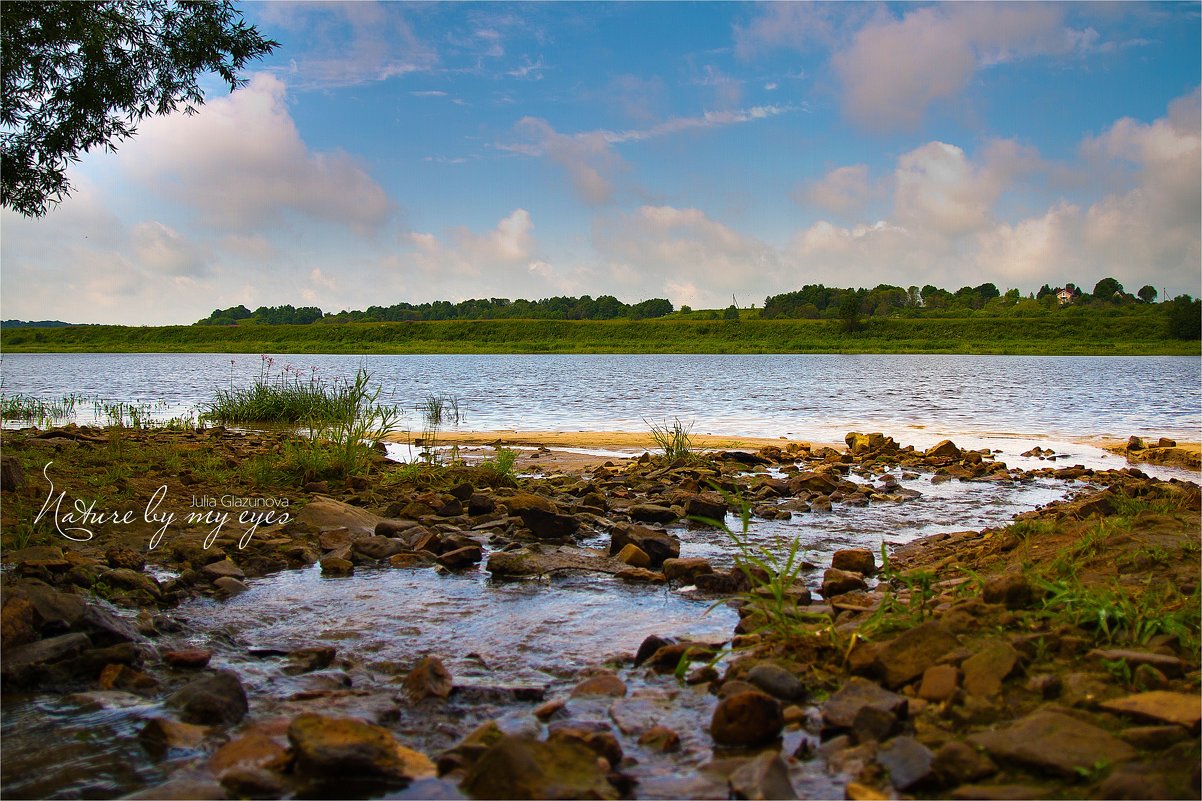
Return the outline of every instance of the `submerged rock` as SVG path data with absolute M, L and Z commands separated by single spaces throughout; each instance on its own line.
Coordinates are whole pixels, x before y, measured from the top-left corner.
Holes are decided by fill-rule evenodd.
M 191 681 L 167 699 L 167 706 L 179 709 L 181 718 L 184 722 L 205 725 L 232 725 L 242 720 L 248 710 L 247 696 L 240 680 L 233 671 L 222 670 Z

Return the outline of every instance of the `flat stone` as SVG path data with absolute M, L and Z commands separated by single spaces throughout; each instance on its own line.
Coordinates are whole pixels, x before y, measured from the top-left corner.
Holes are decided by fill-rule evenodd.
M 1169 655 L 1143 651 L 1122 649 L 1093 649 L 1086 655 L 1100 660 L 1113 661 L 1122 660 L 1134 668 L 1141 665 L 1148 665 L 1155 668 L 1168 676 L 1181 676 L 1186 666 L 1182 659 Z
M 674 510 L 668 507 L 656 504 L 637 504 L 628 509 L 629 516 L 636 521 L 668 523 L 675 521 L 679 516 Z
M 644 568 L 630 567 L 613 574 L 617 578 L 625 581 L 656 584 L 667 584 L 667 577 L 661 572 Z
M 647 748 L 664 753 L 670 753 L 678 751 L 681 743 L 679 733 L 665 726 L 657 724 L 643 732 L 638 739 L 638 744 Z
M 1135 758 L 1137 754 L 1134 748 L 1100 728 L 1056 711 L 1040 710 L 1001 729 L 974 734 L 967 738 L 970 743 L 986 750 L 997 760 L 1072 778 L 1078 776 L 1078 769 L 1091 770 L 1099 763 L 1115 764 Z
M 629 568 L 623 563 L 590 550 L 575 548 L 560 548 L 537 553 L 524 549 L 512 551 L 494 551 L 489 554 L 485 569 L 495 575 L 510 577 L 528 577 L 548 574 L 560 570 L 580 570 L 616 574 Z
M 824 573 L 821 586 L 821 592 L 824 598 L 830 598 L 850 592 L 867 589 L 867 585 L 861 573 L 832 568 L 828 568 Z
M 897 688 L 921 676 L 927 668 L 938 662 L 941 657 L 958 647 L 959 643 L 948 627 L 937 619 L 920 624 L 885 643 L 875 652 L 874 668 L 887 687 Z
M 406 676 L 404 683 L 405 690 L 411 701 L 416 702 L 432 697 L 444 699 L 448 697 L 453 689 L 452 674 L 436 656 L 428 655 L 421 658 L 415 666 Z
M 225 597 L 233 597 L 247 591 L 249 589 L 248 585 L 239 579 L 228 576 L 223 576 L 218 578 L 214 582 L 214 587 L 222 592 Z
M 26 678 L 40 666 L 79 655 L 92 644 L 88 636 L 82 633 L 70 633 L 45 639 L 5 650 L 2 670 L 5 680 L 15 679 L 19 681 Z
M 196 649 L 183 649 L 165 652 L 161 655 L 165 663 L 173 667 L 197 669 L 207 666 L 213 655 L 212 651 L 208 649 L 194 648 Z
M 898 789 L 903 791 L 917 786 L 931 778 L 933 757 L 932 752 L 912 736 L 899 736 L 885 743 L 877 752 L 876 758 L 878 763 L 888 771 L 891 783 Z
M 955 786 L 983 779 L 997 772 L 997 766 L 987 757 L 971 746 L 959 740 L 950 740 L 938 748 L 934 753 L 931 766 L 933 773 L 941 786 Z
M 1035 785 L 1019 784 L 1006 784 L 992 785 L 970 784 L 956 788 L 949 794 L 949 798 L 961 801 L 1034 801 L 1051 797 L 1050 788 Z
M 857 715 L 863 707 L 871 706 L 903 718 L 907 705 L 907 699 L 903 696 L 884 689 L 875 683 L 860 677 L 852 677 L 835 693 L 824 704 L 821 711 L 824 731 L 846 731 L 852 729 Z
M 767 799 L 797 799 L 798 796 L 790 780 L 788 767 L 777 752 L 767 751 L 749 760 L 730 774 L 729 781 L 732 794 L 736 798 L 763 801 Z
M 1003 682 L 1010 674 L 1018 662 L 1018 652 L 1006 641 L 993 641 L 988 643 L 961 664 L 964 676 L 964 687 L 969 694 L 984 697 L 996 695 L 1001 691 Z
M 355 540 L 351 545 L 352 552 L 374 560 L 385 560 L 398 553 L 409 550 L 409 545 L 403 540 L 384 536 L 370 535 Z
M 206 565 L 200 569 L 201 574 L 210 581 L 214 581 L 219 578 L 226 577 L 241 579 L 246 576 L 240 567 L 230 559 L 224 559 Z
M 954 665 L 941 664 L 929 667 L 924 671 L 922 681 L 918 691 L 918 696 L 923 699 L 938 703 L 951 699 L 955 694 L 959 686 L 960 672 Z
M 354 564 L 347 559 L 334 556 L 328 556 L 320 560 L 321 571 L 323 576 L 331 576 L 335 577 L 352 575 L 354 571 Z
M 1202 716 L 1202 701 L 1197 694 L 1187 694 L 1168 691 L 1153 691 L 1104 702 L 1100 705 L 1103 710 L 1131 716 L 1143 720 L 1176 724 L 1184 727 L 1193 735 L 1198 735 Z
M 671 581 L 686 583 L 692 583 L 698 575 L 714 573 L 711 563 L 706 559 L 699 557 L 690 558 L 674 558 L 664 560 L 662 568 L 666 577 Z
M 1119 735 L 1124 741 L 1141 750 L 1148 751 L 1160 751 L 1186 739 L 1188 735 L 1187 731 L 1179 725 L 1168 724 L 1164 725 L 1137 726 L 1124 729 Z
M 285 746 L 262 731 L 251 731 L 232 740 L 220 747 L 213 755 L 209 762 L 209 769 L 219 777 L 226 771 L 237 766 L 282 770 L 286 768 L 291 758 Z
M 293 523 L 310 526 L 319 532 L 332 529 L 345 528 L 357 533 L 373 534 L 381 518 L 365 509 L 328 498 L 318 498 L 308 502 L 294 515 Z
M 449 570 L 461 570 L 472 566 L 480 562 L 483 557 L 483 549 L 478 545 L 471 545 L 454 549 L 438 556 L 438 563 Z

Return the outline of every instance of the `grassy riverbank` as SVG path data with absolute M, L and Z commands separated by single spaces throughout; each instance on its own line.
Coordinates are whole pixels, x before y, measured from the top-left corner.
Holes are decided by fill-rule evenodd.
M 157 327 L 81 326 L 47 329 L 3 330 L 0 345 L 7 352 L 172 352 L 405 354 L 432 353 L 923 353 L 1049 355 L 1199 355 L 1199 342 L 1170 339 L 1160 325 L 1144 316 L 1097 316 L 1045 318 L 872 319 L 861 332 L 845 333 L 836 322 L 820 320 L 751 320 L 729 321 L 673 320 L 605 321 L 508 320 L 260 326 L 173 326 Z

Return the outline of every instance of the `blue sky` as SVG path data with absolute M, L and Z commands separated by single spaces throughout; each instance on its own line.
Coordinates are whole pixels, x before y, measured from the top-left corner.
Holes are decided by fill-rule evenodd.
M 761 304 L 766 296 L 820 282 L 834 286 L 995 284 L 1027 292 L 1072 281 L 1089 288 L 1102 277 L 1197 296 L 1200 282 L 1200 8 L 1198 3 L 947 4 L 803 3 L 271 3 L 242 3 L 246 18 L 283 45 L 248 71 L 249 85 L 230 95 L 216 86 L 198 115 L 150 119 L 115 153 L 87 153 L 70 174 L 77 192 L 42 220 L 1 215 L 2 317 L 144 324 L 189 323 L 227 305 L 317 305 L 326 311 L 442 299 L 612 294 L 630 302 L 656 296 L 696 307 Z

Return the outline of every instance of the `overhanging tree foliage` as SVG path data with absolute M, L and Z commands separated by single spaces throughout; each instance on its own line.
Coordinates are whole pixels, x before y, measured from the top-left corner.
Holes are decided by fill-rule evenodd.
M 147 116 L 166 114 L 181 108 L 191 114 L 205 100 L 197 79 L 213 71 L 233 90 L 246 82 L 238 73 L 248 62 L 271 52 L 279 43 L 262 37 L 253 26 L 248 26 L 231 3 L 157 0 L 103 0 L 99 2 L 30 2 L 26 0 L 6 0 L 0 4 L 0 204 L 27 216 L 41 216 L 71 192 L 65 170 L 82 152 L 99 146 L 110 150 L 135 133 L 136 124 Z

